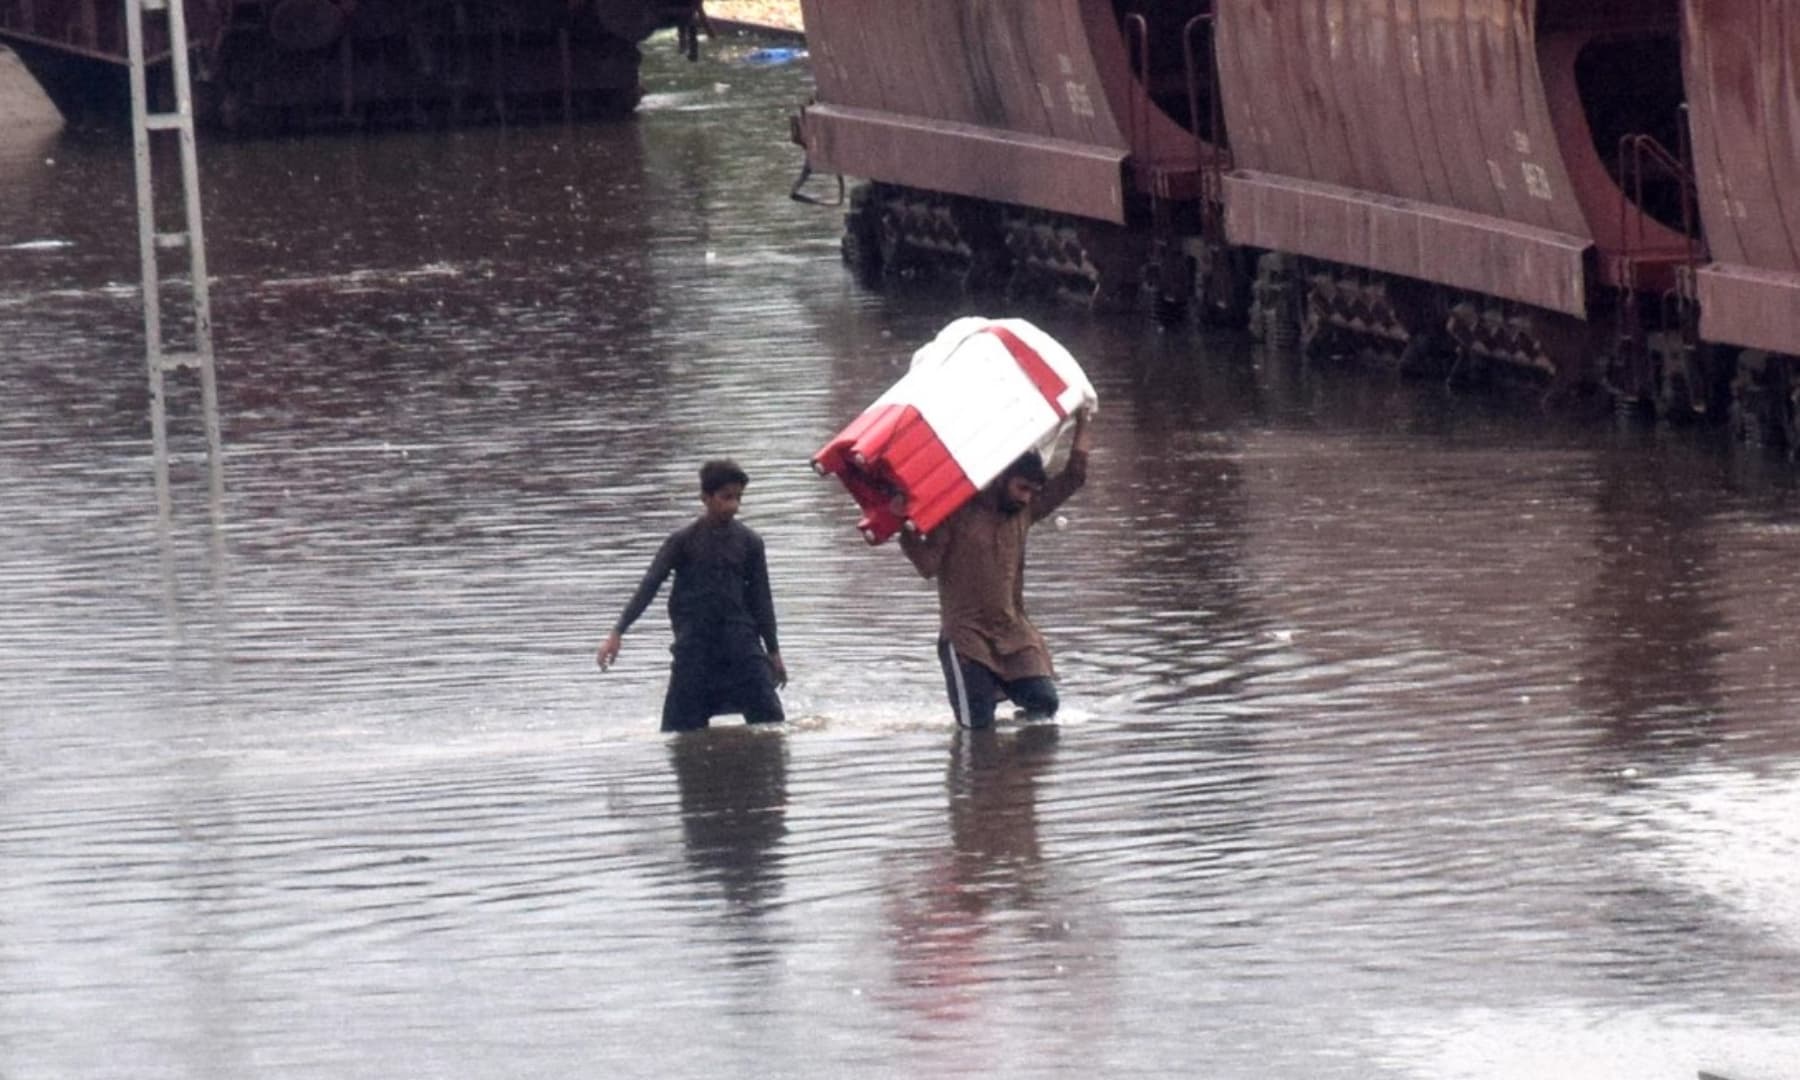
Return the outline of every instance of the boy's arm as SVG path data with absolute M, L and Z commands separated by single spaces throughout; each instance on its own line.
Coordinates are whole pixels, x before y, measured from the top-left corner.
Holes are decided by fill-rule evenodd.
M 674 569 L 681 547 L 681 542 L 686 530 L 676 532 L 665 540 L 632 597 L 621 614 L 612 631 L 599 647 L 596 660 L 599 667 L 603 670 L 609 667 L 620 651 L 623 635 L 651 604 L 667 577 Z
M 1086 483 L 1091 438 L 1088 410 L 1084 408 L 1076 414 L 1074 438 L 1069 459 L 1064 469 L 1047 483 L 1032 503 L 1032 519 L 1034 523 L 1043 519 L 1053 513 Z
M 756 623 L 758 633 L 770 655 L 779 653 L 776 618 L 766 560 L 765 544 L 758 538 L 754 545 L 749 561 L 748 600 L 752 615 Z
M 766 547 L 759 536 L 754 545 L 749 563 L 748 600 L 758 633 L 763 642 L 776 677 L 777 687 L 785 686 L 787 679 L 785 667 L 780 655 L 775 611 L 772 596 L 772 589 L 766 561 Z

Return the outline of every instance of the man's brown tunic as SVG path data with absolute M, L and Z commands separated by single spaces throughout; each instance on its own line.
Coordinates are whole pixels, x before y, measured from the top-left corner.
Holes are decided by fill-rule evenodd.
M 937 580 L 942 632 L 961 657 L 978 662 L 1006 681 L 1055 675 L 1051 658 L 1043 638 L 1026 615 L 1023 591 L 1027 532 L 1032 525 L 1050 515 L 1086 482 L 1087 452 L 1075 451 L 1063 471 L 1049 481 L 1027 509 L 1012 514 L 1001 509 L 997 484 L 981 492 L 927 537 L 902 532 L 901 547 L 924 578 Z

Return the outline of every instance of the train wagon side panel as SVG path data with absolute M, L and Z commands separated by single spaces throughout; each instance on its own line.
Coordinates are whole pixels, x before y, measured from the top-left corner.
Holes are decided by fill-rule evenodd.
M 806 109 L 802 122 L 809 163 L 814 168 L 945 193 L 1040 208 L 1119 224 L 1125 220 L 1123 173 L 1126 151 L 1067 141 L 1038 138 L 977 125 L 947 123 L 877 111 L 814 104 Z
M 1475 67 L 1463 75 L 1475 92 L 1490 167 L 1508 220 L 1580 234 L 1587 232 L 1587 224 L 1572 196 L 1549 109 L 1542 93 L 1534 41 L 1537 4 L 1529 0 L 1477 0 L 1465 24 L 1471 36 Z
M 1019 4 L 969 4 L 956 0 L 923 0 L 907 4 L 876 3 L 869 0 L 804 0 L 803 9 L 820 104 L 925 121 L 988 127 L 1040 139 L 1055 139 L 1123 148 L 1124 137 L 1102 98 L 1092 61 L 1064 2 L 1042 5 L 1046 10 L 1026 12 Z
M 1283 35 L 1276 21 L 1286 7 L 1278 0 L 1238 0 L 1218 25 L 1218 52 L 1225 119 L 1235 163 L 1242 168 L 1276 175 L 1311 176 L 1316 172 L 1310 158 L 1312 148 L 1303 136 L 1295 100 L 1284 94 L 1237 93 L 1235 88 L 1268 80 L 1286 86 L 1299 80 L 1286 69 L 1291 55 L 1279 46 Z
M 1373 196 L 1364 192 L 1268 174 L 1238 170 L 1225 176 L 1226 227 L 1236 243 L 1256 243 L 1243 238 L 1264 238 L 1277 250 L 1370 268 L 1467 291 L 1506 298 L 1578 317 L 1587 316 L 1587 255 L 1592 245 L 1586 238 L 1451 209 Z
M 1790 354 L 1800 353 L 1800 133 L 1800 55 L 1800 7 L 1777 0 L 1689 0 L 1686 14 L 1684 50 L 1700 207 L 1715 261 L 1699 271 L 1702 335 L 1708 340 Z
M 1399 96 L 1414 137 L 1423 193 L 1420 197 L 1433 203 L 1457 205 L 1456 186 L 1450 164 L 1443 151 L 1434 112 L 1433 87 L 1426 77 L 1424 5 L 1429 0 L 1394 0 L 1394 62 L 1399 72 Z
M 1111 0 L 922 0 L 900 6 L 880 0 L 802 0 L 818 93 L 801 114 L 798 133 L 813 168 L 909 188 L 1009 203 L 1113 223 L 1127 221 L 1129 185 L 1149 183 L 1154 170 L 1132 170 L 1129 162 L 1153 163 L 1163 171 L 1197 168 L 1200 152 L 1196 138 L 1156 106 L 1135 75 L 1125 32 Z M 1150 35 L 1180 34 L 1182 26 L 1151 21 L 1155 10 L 1143 17 Z
M 800 118 L 800 133 L 812 168 L 926 190 L 1017 203 L 1118 223 L 1126 218 L 1121 164 L 1128 154 L 1124 132 L 1108 104 L 1091 51 L 1085 43 L 1077 0 L 970 5 L 957 0 L 929 0 L 905 6 L 867 0 L 804 0 L 803 12 L 816 71 L 817 97 Z
M 1505 211 L 1483 135 L 1486 121 L 1464 76 L 1474 65 L 1460 12 L 1456 7 L 1422 0 L 1418 10 L 1420 42 L 1419 83 L 1429 110 L 1429 126 L 1419 132 L 1436 143 L 1450 183 L 1451 196 L 1445 202 L 1475 214 L 1499 216 Z
M 1442 184 L 1431 184 L 1427 178 L 1427 139 L 1420 138 L 1419 124 L 1429 118 L 1410 98 L 1417 88 L 1408 77 L 1407 44 L 1411 27 L 1410 3 L 1391 0 L 1360 0 L 1349 9 L 1358 16 L 1344 29 L 1351 49 L 1358 55 L 1351 69 L 1363 76 L 1354 83 L 1361 99 L 1355 115 L 1398 131 L 1402 137 L 1390 144 L 1393 153 L 1376 155 L 1376 163 L 1383 169 L 1380 187 L 1404 198 L 1425 202 L 1443 202 Z M 1362 133 L 1357 142 L 1367 146 L 1380 145 L 1371 133 Z
M 1233 40 L 1263 77 L 1225 85 L 1228 118 L 1258 128 L 1292 108 L 1306 149 L 1305 173 L 1244 167 L 1226 179 L 1227 236 L 1236 244 L 1289 252 L 1426 280 L 1585 317 L 1588 251 L 1594 237 L 1569 180 L 1538 72 L 1534 40 L 1536 6 L 1526 0 L 1472 0 L 1464 5 L 1415 8 L 1418 48 L 1390 25 L 1376 25 L 1374 2 L 1282 4 L 1261 0 L 1230 0 L 1220 6 L 1221 37 Z M 1432 145 L 1448 185 L 1448 203 L 1433 201 L 1416 145 Z M 1395 114 L 1391 101 L 1411 85 L 1443 101 L 1443 108 Z M 1382 35 L 1381 46 L 1346 47 L 1357 33 Z M 1249 160 L 1296 167 L 1297 154 Z M 1401 169 L 1369 164 L 1375 159 L 1410 162 Z M 1234 147 L 1244 138 L 1232 128 Z

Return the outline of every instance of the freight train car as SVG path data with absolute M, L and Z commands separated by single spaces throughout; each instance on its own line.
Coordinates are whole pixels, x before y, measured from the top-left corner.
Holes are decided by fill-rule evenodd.
M 1699 213 L 1710 255 L 1695 273 L 1699 323 L 1695 337 L 1705 349 L 1735 352 L 1731 398 L 1733 422 L 1742 434 L 1800 451 L 1800 267 L 1800 5 L 1772 0 L 1686 0 L 1684 7 L 1684 64 Z
M 1412 364 L 1447 363 L 1456 371 L 1507 370 L 1568 390 L 1597 388 L 1668 414 L 1724 415 L 1727 394 L 1744 430 L 1800 442 L 1792 354 L 1800 350 L 1800 153 L 1800 9 L 1782 0 L 1496 0 L 1456 5 L 1400 0 L 1012 0 L 980 5 L 924 0 L 900 15 L 868 0 L 803 0 L 818 93 L 794 123 L 810 167 L 863 178 L 846 221 L 846 257 L 864 274 L 912 273 L 948 265 L 979 280 L 1030 280 L 1048 269 L 1114 298 L 1147 291 L 1165 309 L 1194 298 L 1201 313 L 1238 312 L 1269 336 L 1292 334 L 1314 355 L 1377 349 Z
M 802 0 L 818 95 L 795 122 L 811 166 L 873 181 L 858 191 L 846 227 L 846 256 L 864 274 L 953 271 L 975 282 L 1029 279 L 1106 301 L 1130 298 L 1142 265 L 1173 266 L 1178 250 L 1160 242 L 1200 233 L 1206 167 L 1216 152 L 1212 102 L 1189 95 L 1207 80 L 1189 77 L 1186 58 L 1207 55 L 1211 30 L 1204 0 L 1121 5 L 1085 0 L 1030 0 L 977 4 L 959 0 L 927 0 L 898 4 L 851 0 Z M 1154 80 L 1135 77 L 1147 59 L 1154 67 Z
M 639 95 L 639 43 L 659 27 L 678 26 L 690 42 L 700 0 L 299 0 L 184 0 L 198 117 L 203 125 L 231 130 L 264 130 L 325 125 L 352 126 L 623 114 L 635 107 Z M 12 45 L 65 113 L 125 116 L 128 102 L 124 0 L 0 0 L 0 42 Z M 155 63 L 167 61 L 160 21 L 147 22 L 147 54 Z

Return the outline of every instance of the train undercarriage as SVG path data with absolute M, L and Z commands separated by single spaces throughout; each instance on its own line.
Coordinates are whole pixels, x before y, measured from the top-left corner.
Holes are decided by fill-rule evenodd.
M 1010 296 L 1043 296 L 1106 311 L 1129 310 L 1137 304 L 1151 243 L 1142 235 L 1120 227 L 1047 212 L 876 183 L 858 185 L 850 194 L 843 238 L 843 258 L 863 282 L 873 284 L 886 279 L 935 279 L 952 281 L 976 292 L 997 292 Z
M 1097 308 L 1152 307 L 1159 319 L 1246 324 L 1269 345 L 1298 347 L 1317 362 L 1376 357 L 1418 375 L 1509 384 L 1665 421 L 1727 425 L 1744 439 L 1799 450 L 1800 249 L 1779 222 L 1794 220 L 1790 53 L 1759 45 L 1791 39 L 1798 15 L 1777 0 L 1512 0 L 1476 11 L 1452 5 L 1408 20 L 1336 19 L 1331 5 L 1118 0 L 998 0 L 975 19 L 948 1 L 902 18 L 867 0 L 807 0 L 809 39 L 820 59 L 818 93 L 795 120 L 809 169 L 877 180 L 859 192 L 847 220 L 846 256 L 864 278 L 942 276 L 1015 294 L 1047 292 Z M 895 87 L 929 85 L 934 93 L 907 95 Z
M 1442 378 L 1457 384 L 1499 384 L 1576 407 L 1610 408 L 1674 423 L 1724 423 L 1743 441 L 1800 453 L 1800 359 L 1758 350 L 1737 350 L 1698 342 L 1689 308 L 1666 303 L 1622 317 L 1634 299 L 1607 296 L 1603 309 L 1584 319 L 1406 278 L 1279 253 L 1246 251 L 1203 240 L 1194 229 L 1166 236 L 1073 217 L 881 183 L 866 183 L 851 190 L 843 235 L 843 259 L 866 285 L 889 280 L 940 280 L 974 292 L 1057 300 L 1106 312 L 1149 311 L 1162 320 L 1246 327 L 1252 338 L 1274 348 L 1297 348 L 1315 362 L 1371 361 L 1410 376 Z M 1180 255 L 1173 270 L 1167 251 Z

